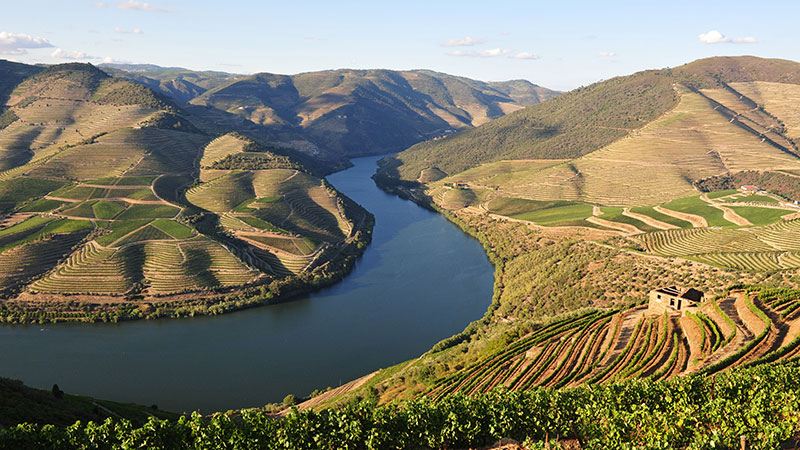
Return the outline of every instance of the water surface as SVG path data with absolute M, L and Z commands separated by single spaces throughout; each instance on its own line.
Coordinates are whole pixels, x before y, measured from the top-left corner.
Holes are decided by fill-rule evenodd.
M 373 241 L 348 277 L 333 287 L 285 304 L 261 307 L 220 316 L 173 320 L 136 321 L 117 324 L 77 324 L 0 326 L 0 376 L 19 379 L 29 385 L 48 389 L 55 383 L 66 392 L 119 401 L 130 401 L 174 411 L 200 410 L 206 412 L 256 406 L 281 400 L 288 393 L 304 395 L 317 388 L 334 387 L 375 370 L 418 356 L 440 340 L 461 331 L 470 322 L 481 317 L 490 304 L 494 271 L 479 244 L 440 216 L 380 190 L 371 179 L 378 157 L 353 159 L 354 167 L 327 177 L 334 186 L 372 212 L 376 218 Z

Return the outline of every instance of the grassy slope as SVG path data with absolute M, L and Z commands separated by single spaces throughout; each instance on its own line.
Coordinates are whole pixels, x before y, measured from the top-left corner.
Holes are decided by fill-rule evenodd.
M 162 418 L 176 418 L 177 414 L 162 411 L 148 407 L 132 404 L 127 404 L 98 400 L 88 397 L 64 394 L 62 398 L 56 398 L 52 392 L 28 387 L 18 381 L 0 378 L 0 426 L 8 426 L 24 422 L 59 425 L 61 426 L 72 425 L 76 420 L 102 422 L 108 417 L 112 417 L 106 409 L 135 423 L 144 423 L 150 415 Z
M 384 162 L 384 171 L 386 175 L 414 181 L 423 168 L 436 167 L 449 174 L 457 173 L 481 163 L 503 159 L 540 158 L 572 158 L 589 153 L 620 139 L 658 117 L 677 104 L 678 97 L 671 87 L 677 82 L 695 88 L 720 88 L 720 82 L 748 82 L 758 80 L 791 83 L 800 83 L 800 64 L 783 60 L 770 60 L 750 57 L 702 59 L 673 69 L 642 72 L 628 76 L 615 78 L 572 91 L 549 101 L 534 105 L 473 130 L 469 130 L 441 140 L 419 144 Z

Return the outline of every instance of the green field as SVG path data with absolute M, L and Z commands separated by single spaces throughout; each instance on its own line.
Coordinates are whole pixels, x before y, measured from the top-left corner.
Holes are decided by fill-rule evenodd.
M 651 226 L 637 219 L 626 216 L 622 214 L 624 208 L 620 207 L 601 207 L 602 215 L 597 217 L 605 220 L 627 224 L 634 226 L 643 232 L 658 231 L 659 229 Z
M 119 220 L 143 219 L 166 218 L 171 218 L 176 216 L 180 209 L 169 205 L 133 204 L 116 218 Z
M 151 224 L 150 224 L 126 236 L 114 244 L 118 247 L 135 242 L 157 240 L 171 240 L 172 238 L 170 235 L 162 231 Z
M 247 216 L 239 216 L 238 219 L 256 228 L 267 231 L 271 231 L 284 233 L 288 233 L 287 231 L 275 226 L 269 222 L 268 222 L 257 217 Z
M 680 228 L 692 228 L 692 224 L 688 222 L 664 214 L 654 210 L 653 207 L 648 206 L 646 207 L 633 207 L 629 210 L 632 212 L 644 215 L 668 224 L 676 226 Z
M 176 221 L 167 219 L 157 219 L 151 224 L 155 227 L 176 239 L 187 239 L 195 235 L 194 231 L 190 228 Z
M 717 199 L 719 198 L 735 194 L 739 191 L 735 190 L 727 190 L 710 192 L 705 195 L 707 195 L 709 199 Z
M 104 246 L 108 246 L 125 235 L 136 229 L 141 227 L 150 222 L 150 220 L 138 220 L 116 221 L 110 225 L 110 233 L 96 238 L 97 243 Z
M 731 206 L 730 208 L 740 215 L 748 220 L 756 226 L 767 225 L 780 221 L 782 216 L 792 213 L 789 211 L 780 209 L 752 207 L 748 206 Z
M 99 219 L 112 219 L 126 209 L 127 205 L 122 202 L 102 201 L 98 201 L 92 205 L 93 212 L 95 217 Z
M 541 224 L 550 226 L 567 225 L 582 221 L 587 218 L 592 216 L 592 206 L 588 204 L 565 202 L 558 202 L 558 205 L 536 209 L 528 212 L 516 214 L 510 217 L 521 220 L 526 220 Z
M 50 195 L 57 197 L 75 200 L 86 200 L 92 198 L 100 198 L 104 196 L 104 189 L 85 186 L 69 186 L 64 188 L 53 191 Z
M 723 216 L 724 212 L 711 206 L 697 196 L 692 196 L 674 200 L 664 204 L 663 207 L 671 210 L 700 216 L 705 218 L 709 226 L 722 226 L 724 227 L 736 225 L 725 220 Z
M 0 182 L 0 212 L 8 212 L 18 207 L 33 198 L 44 196 L 49 192 L 62 186 L 67 183 L 63 181 L 30 177 L 18 178 Z
M 93 224 L 89 221 L 80 220 L 62 219 L 43 218 L 38 216 L 33 217 L 15 226 L 0 231 L 0 252 L 56 234 L 64 234 L 73 233 L 79 231 L 90 230 L 94 228 Z
M 69 216 L 82 217 L 92 219 L 90 218 L 95 218 L 94 205 L 98 202 L 91 200 L 72 205 L 74 206 L 62 209 L 62 214 Z M 104 217 L 102 218 L 106 219 L 109 217 Z
M 755 202 L 760 203 L 779 204 L 780 201 L 770 196 L 754 194 L 750 195 L 746 195 L 742 194 L 725 198 L 721 200 L 728 203 L 732 203 Z M 708 198 L 712 198 L 710 194 Z
M 43 199 L 38 199 L 26 204 L 23 208 L 19 209 L 19 212 L 46 212 L 54 210 L 65 204 L 66 203 L 57 200 Z

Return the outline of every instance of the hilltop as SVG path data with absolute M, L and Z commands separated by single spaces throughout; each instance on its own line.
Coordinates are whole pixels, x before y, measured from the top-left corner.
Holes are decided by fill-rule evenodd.
M 237 80 L 211 90 L 192 100 L 191 104 L 209 106 L 241 116 L 262 126 L 294 129 L 325 154 L 349 157 L 398 150 L 420 141 L 457 129 L 473 127 L 520 108 L 558 94 L 524 81 L 504 83 L 488 83 L 427 71 L 351 70 L 337 70 L 301 74 L 290 76 L 261 73 Z
M 299 292 L 337 281 L 350 267 L 369 239 L 372 216 L 318 177 L 315 166 L 306 167 L 304 155 L 270 146 L 194 115 L 172 99 L 131 80 L 113 77 L 89 64 L 63 64 L 24 72 L 9 94 L 0 133 L 0 211 L 3 215 L 3 227 L 0 231 L 0 290 L 3 297 L 0 318 L 10 322 L 77 320 L 90 321 L 216 313 L 282 299 L 281 292 Z
M 458 130 L 477 126 L 508 113 L 555 96 L 559 93 L 536 85 L 525 80 L 498 82 L 484 82 L 427 70 L 398 71 L 384 70 L 335 70 L 286 75 L 262 73 L 247 76 L 220 72 L 167 68 L 151 65 L 103 64 L 102 68 L 117 77 L 129 78 L 173 98 L 197 115 L 217 123 L 224 121 L 238 131 L 258 135 L 275 145 L 292 147 L 320 159 L 341 160 L 356 156 L 399 150 L 421 141 Z
M 435 168 L 447 174 L 452 175 L 480 164 L 507 159 L 573 159 L 593 152 L 628 137 L 634 137 L 638 131 L 678 106 L 680 101 L 696 95 L 709 104 L 708 111 L 716 110 L 714 101 L 728 102 L 734 116 L 757 108 L 757 103 L 743 104 L 731 97 L 736 90 L 734 83 L 775 83 L 788 86 L 800 84 L 800 64 L 791 61 L 764 59 L 753 57 L 719 57 L 700 60 L 670 69 L 645 71 L 631 75 L 618 77 L 576 89 L 544 103 L 533 105 L 474 129 L 465 131 L 443 139 L 425 142 L 412 147 L 385 162 L 384 174 L 405 180 L 416 180 L 425 168 Z M 756 128 L 756 136 L 767 129 L 774 134 L 782 134 L 774 119 L 744 114 L 747 118 L 760 124 L 762 128 Z M 795 152 L 793 145 L 785 145 L 784 136 L 773 136 L 767 132 L 767 137 Z M 698 91 L 711 90 L 710 98 Z M 706 144 L 706 151 L 714 148 Z

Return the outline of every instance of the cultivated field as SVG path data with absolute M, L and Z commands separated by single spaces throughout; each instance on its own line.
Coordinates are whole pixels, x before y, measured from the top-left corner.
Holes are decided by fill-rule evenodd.
M 509 161 L 486 164 L 446 178 L 432 184 L 434 188 L 450 183 L 463 182 L 470 184 L 475 190 L 490 189 L 493 196 L 541 200 L 582 201 L 599 205 L 633 207 L 650 205 L 697 194 L 690 181 L 732 171 L 747 170 L 800 170 L 800 159 L 773 146 L 756 135 L 730 122 L 728 118 L 716 110 L 708 98 L 678 85 L 680 103 L 657 120 L 605 147 L 574 160 L 526 161 Z M 761 114 L 752 118 L 766 123 L 747 122 L 754 127 L 764 131 L 776 123 L 769 115 Z M 726 105 L 736 100 L 712 91 Z
M 800 325 L 800 295 L 795 291 L 774 290 L 747 294 L 743 291 L 734 292 L 732 296 L 703 303 L 697 314 L 675 315 L 647 315 L 645 306 L 619 311 L 596 311 L 555 322 L 517 340 L 449 377 L 442 379 L 427 395 L 435 399 L 457 392 L 468 394 L 487 392 L 501 385 L 513 390 L 523 390 L 538 386 L 557 387 L 574 386 L 587 383 L 605 383 L 637 378 L 660 379 L 696 372 L 712 374 L 729 368 L 800 357 L 800 343 L 796 331 Z

